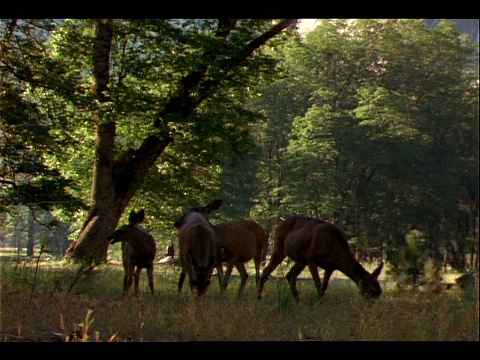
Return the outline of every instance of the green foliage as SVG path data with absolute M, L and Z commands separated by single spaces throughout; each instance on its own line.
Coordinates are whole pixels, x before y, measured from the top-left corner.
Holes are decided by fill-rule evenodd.
M 406 245 L 401 248 L 393 249 L 389 249 L 387 252 L 387 259 L 391 266 L 389 272 L 397 280 L 399 284 L 406 285 L 410 285 L 414 291 L 418 287 L 420 283 L 426 281 L 428 276 L 426 267 L 431 256 L 430 252 L 426 247 L 425 236 L 418 231 L 414 230 L 406 234 Z
M 224 220 L 253 216 L 272 233 L 278 217 L 295 212 L 334 221 L 369 246 L 405 246 L 405 236 L 412 228 L 424 231 L 428 249 L 443 248 L 445 239 L 440 230 L 441 224 L 463 224 L 450 232 L 465 250 L 474 239 L 475 220 L 478 212 L 478 46 L 460 34 L 450 22 L 444 20 L 431 31 L 421 19 L 325 19 L 304 38 L 294 31 L 286 31 L 241 62 L 239 50 L 273 25 L 271 19 L 242 19 L 227 33 L 228 20 L 200 19 L 149 19 L 115 20 L 108 95 L 113 101 L 102 104 L 95 99 L 92 66 L 95 20 L 84 19 L 56 20 L 3 20 L 0 25 L 3 66 L 0 91 L 2 127 L 0 211 L 13 211 L 15 204 L 26 204 L 35 210 L 52 210 L 59 219 L 76 223 L 71 228 L 77 230 L 91 196 L 97 125 L 114 121 L 116 128 L 114 155 L 116 161 L 138 149 L 146 138 L 166 131 L 175 138 L 145 177 L 134 182 L 135 195 L 125 212 L 142 207 L 147 209 L 146 229 L 151 230 L 162 247 L 174 241 L 177 235 L 171 224 L 185 209 L 221 196 L 225 207 L 214 217 Z M 188 99 L 196 108 L 189 116 L 171 110 L 170 99 Z M 184 87 L 201 75 L 205 79 L 195 88 Z
M 445 238 L 435 236 L 433 230 L 440 225 L 441 219 L 462 220 L 465 216 L 478 217 L 478 185 L 473 185 L 478 179 L 478 65 L 477 46 L 459 33 L 452 24 L 446 21 L 431 31 L 421 19 L 326 20 L 306 35 L 305 41 L 282 48 L 284 76 L 264 90 L 265 97 L 281 88 L 296 90 L 309 89 L 306 93 L 300 92 L 308 102 L 301 113 L 289 113 L 280 125 L 276 125 L 277 103 L 261 103 L 268 120 L 283 138 L 277 151 L 280 155 L 269 169 L 278 175 L 263 177 L 265 198 L 275 198 L 276 214 L 299 213 L 334 221 L 350 233 L 364 239 L 367 246 L 401 247 L 405 245 L 405 236 L 412 228 L 424 231 L 428 248 L 442 248 Z M 266 143 L 279 143 L 274 130 L 262 130 Z M 470 223 L 468 232 L 473 233 L 474 225 Z M 285 96 L 288 104 L 295 100 Z M 412 275 L 417 271 L 413 266 Z
M 49 163 L 48 159 L 57 157 L 56 154 L 61 154 L 67 141 L 73 147 L 72 138 L 68 136 L 68 128 L 62 128 L 63 133 L 58 131 L 48 105 L 39 100 L 54 88 L 61 92 L 66 91 L 64 75 L 65 67 L 62 62 L 49 57 L 47 49 L 48 33 L 56 28 L 55 21 L 45 19 L 43 20 L 2 20 L 0 24 L 2 40 L 0 49 L 5 66 L 2 72 L 0 98 L 1 107 L 2 131 L 0 151 L 0 181 L 2 185 L 0 193 L 0 211 L 7 211 L 20 204 L 27 205 L 33 210 L 52 210 L 57 207 L 71 213 L 86 206 L 83 200 L 74 194 L 76 185 L 72 180 L 64 176 L 58 166 L 58 162 Z M 46 85 L 48 90 L 44 91 Z
M 67 293 L 67 288 L 75 274 L 75 268 L 56 262 L 42 262 L 39 269 L 35 296 L 30 297 L 33 263 L 27 263 L 18 267 L 2 258 L 0 283 L 2 298 L 2 340 L 6 342 L 60 341 L 139 342 L 165 341 L 176 342 L 199 341 L 380 341 L 478 341 L 478 296 L 456 289 L 430 294 L 419 292 L 393 291 L 393 281 L 386 281 L 383 296 L 373 304 L 364 300 L 353 283 L 345 277 L 334 274 L 327 292 L 320 305 L 311 279 L 299 282 L 299 290 L 302 294 L 302 304 L 297 304 L 292 297 L 283 270 L 267 283 L 264 299 L 259 302 L 256 296 L 254 283 L 247 283 L 245 295 L 238 299 L 234 291 L 240 280 L 235 277 L 226 294 L 221 295 L 216 278 L 210 290 L 200 302 L 187 291 L 178 294 L 176 287 L 180 268 L 173 266 L 157 266 L 155 272 L 156 294 L 151 296 L 145 283 L 140 282 L 140 296 L 122 297 L 123 267 L 119 264 L 103 264 L 75 285 L 74 291 Z
M 96 132 L 100 124 L 114 123 L 116 128 L 114 160 L 121 160 L 139 148 L 148 138 L 164 132 L 172 135 L 176 140 L 150 170 L 148 176 L 134 182 L 135 195 L 130 208 L 146 207 L 149 215 L 146 226 L 161 234 L 166 231 L 172 236 L 171 221 L 185 205 L 202 203 L 221 193 L 221 181 L 230 182 L 230 178 L 241 179 L 237 174 L 245 172 L 239 164 L 252 160 L 258 150 L 252 139 L 251 126 L 258 120 L 258 115 L 245 109 L 245 101 L 256 93 L 256 87 L 274 76 L 275 57 L 272 50 L 287 36 L 279 34 L 267 51 L 255 47 L 255 39 L 279 21 L 268 19 L 244 19 L 231 23 L 225 20 L 205 19 L 151 19 L 113 20 L 113 38 L 110 58 L 108 103 L 98 102 L 95 93 L 94 65 L 96 20 L 86 19 L 52 20 L 12 20 L 1 21 L 3 53 L 7 65 L 2 81 L 16 91 L 14 102 L 11 95 L 5 94 L 9 107 L 2 107 L 12 123 L 38 117 L 42 132 L 31 132 L 37 138 L 20 139 L 11 145 L 18 155 L 32 153 L 32 160 L 21 169 L 15 169 L 16 182 L 8 180 L 14 193 L 5 192 L 2 199 L 3 211 L 10 211 L 9 206 L 38 198 L 41 202 L 30 205 L 50 204 L 41 209 L 55 210 L 57 216 L 78 222 L 85 215 L 86 204 L 91 200 L 97 142 Z M 46 175 L 35 183 L 23 180 L 21 171 L 42 166 Z M 241 213 L 247 215 L 250 201 L 242 201 L 240 209 L 229 213 L 226 218 Z M 233 187 L 222 194 L 233 203 L 239 194 Z M 255 167 L 248 167 L 248 177 L 242 183 L 253 184 Z M 194 108 L 191 113 L 178 112 L 178 101 L 184 101 L 189 98 L 183 109 Z M 241 193 L 252 200 L 256 189 L 246 188 Z M 11 126 L 8 140 L 13 140 L 15 127 Z M 198 77 L 201 83 L 192 87 Z
M 263 115 L 263 119 L 255 125 L 255 138 L 262 150 L 260 156 L 257 177 L 260 188 L 257 201 L 252 211 L 252 215 L 269 229 L 276 226 L 278 216 L 283 216 L 284 212 L 280 207 L 286 194 L 284 190 L 285 180 L 284 159 L 286 147 L 288 146 L 288 137 L 292 130 L 292 119 L 305 113 L 309 105 L 309 99 L 313 89 L 310 82 L 301 80 L 310 75 L 305 73 L 309 69 L 302 65 L 306 57 L 304 53 L 304 46 L 298 34 L 290 37 L 283 47 L 274 49 L 273 55 L 281 61 L 277 66 L 277 75 L 274 82 L 261 86 L 257 95 L 249 101 L 249 108 L 259 112 Z

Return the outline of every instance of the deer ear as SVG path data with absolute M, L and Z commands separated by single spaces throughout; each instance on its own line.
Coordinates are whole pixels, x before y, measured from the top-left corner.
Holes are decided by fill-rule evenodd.
M 179 221 L 174 222 L 174 227 L 179 228 L 180 228 L 182 223 L 179 219 Z
M 209 213 L 219 208 L 222 204 L 222 199 L 219 199 L 215 200 L 203 208 L 204 212 Z
M 129 217 L 128 221 L 130 225 L 134 225 L 137 221 L 137 215 L 135 211 L 133 210 L 132 210 L 129 215 Z
M 137 223 L 140 223 L 144 221 L 145 217 L 145 208 L 143 208 L 137 212 Z
M 373 276 L 378 277 L 380 274 L 384 264 L 382 261 L 380 264 L 372 273 Z

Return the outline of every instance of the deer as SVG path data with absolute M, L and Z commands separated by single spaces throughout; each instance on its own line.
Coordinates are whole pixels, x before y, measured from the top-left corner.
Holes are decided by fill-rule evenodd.
M 236 267 L 240 275 L 241 281 L 238 292 L 239 297 L 243 292 L 249 276 L 245 266 L 245 263 L 253 259 L 255 267 L 255 279 L 257 287 L 260 277 L 260 267 L 262 260 L 263 251 L 267 241 L 266 232 L 255 220 L 245 219 L 236 221 L 218 224 L 213 226 L 218 238 L 217 249 L 217 257 L 215 266 L 217 270 L 221 290 L 225 291 L 228 286 L 233 267 Z M 223 262 L 227 263 L 226 271 L 223 275 Z
M 217 254 L 217 247 L 218 237 L 207 215 L 221 206 L 223 200 L 219 199 L 213 201 L 206 206 L 193 208 L 185 213 L 180 219 L 174 222 L 174 226 L 179 228 L 179 255 L 181 266 L 181 272 L 178 283 L 178 292 L 181 293 L 185 277 L 188 275 L 191 290 L 196 292 L 199 297 L 205 294 L 211 283 L 211 279 L 216 262 Z
M 136 212 L 132 210 L 129 215 L 129 223 L 119 228 L 112 234 L 106 237 L 110 244 L 121 242 L 123 269 L 124 267 L 123 296 L 128 296 L 132 284 L 134 281 L 134 287 L 135 295 L 138 295 L 139 289 L 139 280 L 141 271 L 144 267 L 147 273 L 149 290 L 153 296 L 154 292 L 154 281 L 153 277 L 154 271 L 154 262 L 156 255 L 156 242 L 153 236 L 138 225 L 145 219 L 145 208 Z
M 269 276 L 287 256 L 295 263 L 285 276 L 289 284 L 294 299 L 299 303 L 299 296 L 296 284 L 299 274 L 308 266 L 311 275 L 317 291 L 319 300 L 324 296 L 331 276 L 335 270 L 339 270 L 354 282 L 359 289 L 362 296 L 372 301 L 382 295 L 382 290 L 378 278 L 383 267 L 383 260 L 371 274 L 356 260 L 352 253 L 345 232 L 339 227 L 326 221 L 298 215 L 287 216 L 277 227 L 274 246 L 269 264 L 264 269 L 259 279 L 257 298 L 261 299 L 264 286 Z M 325 271 L 322 284 L 319 274 L 318 267 L 322 267 Z

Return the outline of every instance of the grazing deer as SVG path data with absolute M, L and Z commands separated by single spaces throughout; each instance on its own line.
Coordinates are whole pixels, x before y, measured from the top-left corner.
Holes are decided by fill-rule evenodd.
M 208 214 L 221 206 L 223 200 L 219 199 L 203 207 L 197 207 L 190 210 L 174 223 L 175 227 L 179 228 L 179 255 L 182 268 L 178 284 L 178 291 L 181 292 L 186 275 L 188 274 L 191 291 L 196 289 L 198 297 L 204 294 L 211 283 L 211 278 L 215 264 L 217 245 L 217 236 L 213 227 L 208 218 Z
M 270 262 L 263 271 L 258 286 L 258 299 L 261 299 L 264 285 L 271 273 L 288 256 L 295 263 L 286 275 L 295 300 L 299 301 L 296 283 L 298 275 L 308 266 L 320 300 L 326 291 L 330 277 L 335 270 L 339 270 L 355 283 L 363 296 L 369 299 L 378 298 L 382 292 L 378 278 L 383 266 L 383 262 L 371 273 L 364 269 L 362 265 L 356 260 L 351 251 L 344 231 L 333 224 L 317 219 L 301 216 L 289 216 L 278 225 L 277 229 L 276 238 Z M 318 267 L 325 269 L 323 285 L 319 276 Z
M 241 283 L 238 291 L 238 295 L 242 294 L 249 276 L 245 266 L 245 263 L 253 259 L 255 266 L 255 278 L 257 286 L 260 278 L 260 267 L 262 260 L 262 255 L 267 239 L 265 231 L 259 224 L 252 220 L 237 220 L 239 221 L 218 224 L 213 226 L 218 238 L 216 267 L 219 278 L 220 286 L 221 290 L 226 290 L 234 265 L 237 269 L 241 278 Z M 223 276 L 223 262 L 227 263 L 226 273 Z
M 133 209 L 129 215 L 129 224 L 121 227 L 112 234 L 107 237 L 111 244 L 121 242 L 123 265 L 125 274 L 124 275 L 123 295 L 127 296 L 132 283 L 134 282 L 135 295 L 139 294 L 138 293 L 140 271 L 144 268 L 147 270 L 148 284 L 151 293 L 154 294 L 154 282 L 153 278 L 154 266 L 154 262 L 156 254 L 156 242 L 152 235 L 138 225 L 145 219 L 145 210 L 141 209 L 136 213 Z

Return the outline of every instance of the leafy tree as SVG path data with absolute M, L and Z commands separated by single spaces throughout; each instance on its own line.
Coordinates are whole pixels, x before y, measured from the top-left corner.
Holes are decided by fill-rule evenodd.
M 371 167 L 360 158 L 368 139 L 367 134 L 357 127 L 358 121 L 353 111 L 358 104 L 358 84 L 364 82 L 369 75 L 368 69 L 364 64 L 368 62 L 370 54 L 365 54 L 369 39 L 353 36 L 346 21 L 323 20 L 320 26 L 306 36 L 306 50 L 303 56 L 305 65 L 312 68 L 311 79 L 302 79 L 311 82 L 314 88 L 310 109 L 304 116 L 296 118 L 290 138 L 287 156 L 288 162 L 286 169 L 289 179 L 287 187 L 288 196 L 285 201 L 292 211 L 301 211 L 302 207 L 308 209 L 310 216 L 318 216 L 348 225 L 353 225 L 349 217 L 358 210 L 358 197 L 372 176 Z
M 430 255 L 428 249 L 426 249 L 423 243 L 425 239 L 422 239 L 421 234 L 417 231 L 414 230 L 406 235 L 406 246 L 405 246 L 395 254 L 390 250 L 387 258 L 390 262 L 391 266 L 390 272 L 400 280 L 399 284 L 404 283 L 412 286 L 412 289 L 415 290 L 422 280 L 426 280 L 427 275 L 426 266 L 427 262 Z
M 0 21 L 0 29 L 2 40 L 0 44 L 0 62 L 1 66 L 0 81 L 0 120 L 0 182 L 2 186 L 0 190 L 0 212 L 14 211 L 16 206 L 21 204 L 27 206 L 33 211 L 61 209 L 71 214 L 80 208 L 87 208 L 82 199 L 73 193 L 76 188 L 74 180 L 62 174 L 56 162 L 48 162 L 62 152 L 67 143 L 71 144 L 74 140 L 68 134 L 68 129 L 58 135 L 56 118 L 52 118 L 50 111 L 46 105 L 35 101 L 35 93 L 44 88 L 55 89 L 59 92 L 65 92 L 67 85 L 62 80 L 63 64 L 44 56 L 47 49 L 46 34 L 56 26 L 55 22 L 47 20 L 36 20 L 22 21 L 14 19 Z
M 426 232 L 431 251 L 442 246 L 436 237 L 436 228 L 447 218 L 456 222 L 464 217 L 464 210 L 451 204 L 464 203 L 466 193 L 472 199 L 468 203 L 474 203 L 478 186 L 467 188 L 464 184 L 479 180 L 471 169 L 478 168 L 478 150 L 468 144 L 478 143 L 478 93 L 472 97 L 472 92 L 478 91 L 478 63 L 475 56 L 475 45 L 469 42 L 466 36 L 462 36 L 449 21 L 443 21 L 432 31 L 420 20 L 396 20 L 383 23 L 384 30 L 376 43 L 382 55 L 382 61 L 377 62 L 379 76 L 374 79 L 371 91 L 361 93 L 373 95 L 362 98 L 358 113 L 364 120 L 363 124 L 382 124 L 384 130 L 376 137 L 381 140 L 377 147 L 374 141 L 370 142 L 374 154 L 388 151 L 382 166 L 378 168 L 389 183 L 390 193 L 395 194 L 396 212 L 402 215 L 404 232 L 410 228 L 416 228 Z M 395 44 L 390 37 L 398 39 Z M 364 109 L 370 109 L 369 114 L 365 113 Z M 392 146 L 392 139 L 397 146 Z M 478 213 L 478 207 L 473 212 Z M 472 233 L 474 227 L 470 225 Z
M 279 61 L 274 81 L 259 87 L 258 94 L 249 103 L 249 107 L 263 115 L 263 119 L 254 125 L 254 131 L 257 143 L 262 150 L 259 159 L 256 181 L 260 187 L 255 206 L 252 208 L 251 215 L 264 225 L 268 233 L 273 232 L 273 228 L 278 224 L 278 218 L 286 215 L 285 209 L 281 206 L 285 196 L 283 188 L 285 184 L 285 152 L 288 145 L 288 138 L 292 130 L 293 120 L 296 116 L 304 115 L 308 108 L 313 89 L 310 82 L 304 80 L 313 74 L 307 73 L 310 69 L 302 64 L 309 57 L 302 54 L 304 45 L 300 36 L 297 34 L 289 39 L 283 46 L 274 49 L 272 53 Z
M 268 41 L 275 47 L 274 38 L 282 39 L 284 31 L 295 23 L 295 19 L 285 20 L 192 19 L 178 20 L 169 19 L 109 20 L 69 20 L 51 29 L 51 35 L 45 46 L 47 59 L 57 62 L 63 76 L 62 87 L 42 86 L 35 93 L 35 102 L 48 104 L 51 115 L 68 128 L 73 138 L 80 143 L 86 159 L 94 158 L 93 165 L 83 161 L 77 149 L 66 146 L 64 159 L 72 158 L 72 167 L 65 167 L 72 173 L 82 169 L 92 176 L 91 186 L 81 194 L 91 195 L 90 207 L 77 239 L 67 251 L 67 258 L 77 261 L 100 261 L 105 259 L 108 246 L 105 238 L 116 226 L 120 218 L 139 190 L 145 196 L 159 189 L 159 184 L 163 184 L 161 195 L 177 201 L 183 196 L 183 202 L 200 202 L 220 187 L 217 178 L 230 153 L 243 152 L 248 143 L 248 133 L 240 130 L 252 120 L 251 113 L 242 109 L 249 92 L 273 69 L 274 59 L 260 51 Z M 31 84 L 37 78 L 33 76 L 24 80 Z M 46 75 L 49 69 L 41 69 Z
M 337 222 L 366 246 L 380 246 L 386 242 L 390 247 L 405 246 L 405 234 L 416 228 L 426 234 L 427 244 L 430 250 L 441 248 L 440 237 L 443 218 L 460 225 L 454 228 L 459 249 L 465 249 L 465 243 L 474 230 L 472 221 L 478 214 L 478 177 L 478 139 L 478 58 L 475 54 L 475 46 L 448 22 L 442 22 L 433 32 L 419 19 L 398 19 L 376 20 L 363 19 L 355 21 L 337 20 L 323 20 L 318 27 L 306 36 L 304 45 L 295 55 L 297 77 L 285 79 L 286 86 L 294 86 L 300 83 L 313 90 L 308 111 L 288 120 L 293 126 L 287 140 L 288 145 L 281 171 L 285 172 L 280 201 L 284 213 L 299 212 Z

